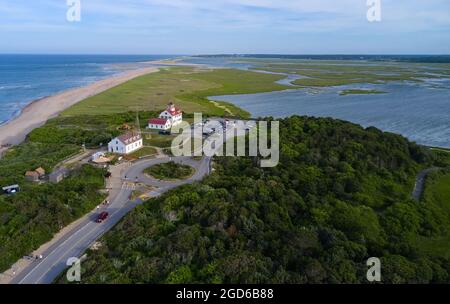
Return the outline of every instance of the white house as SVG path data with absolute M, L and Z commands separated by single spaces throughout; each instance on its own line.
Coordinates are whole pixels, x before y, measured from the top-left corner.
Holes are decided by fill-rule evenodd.
M 108 151 L 112 153 L 123 154 L 129 154 L 142 148 L 143 146 L 143 140 L 141 135 L 133 132 L 130 132 L 113 139 L 108 145 Z
M 182 122 L 182 111 L 178 108 L 174 107 L 176 106 L 171 102 L 170 104 L 169 102 L 167 109 L 160 114 L 159 118 L 166 119 L 170 120 L 172 125 L 173 126 L 177 125 Z
M 167 131 L 171 129 L 172 125 L 172 124 L 170 119 L 160 118 L 153 118 L 149 120 L 148 124 L 148 128 L 162 131 Z

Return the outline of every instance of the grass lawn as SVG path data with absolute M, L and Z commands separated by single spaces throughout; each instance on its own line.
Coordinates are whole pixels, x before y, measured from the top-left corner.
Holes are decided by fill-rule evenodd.
M 166 163 L 160 164 L 147 168 L 144 172 L 158 179 L 165 180 L 181 179 L 185 179 L 191 176 L 196 171 L 190 166 L 184 165 L 173 162 Z
M 168 135 L 153 133 L 149 134 L 145 134 L 143 135 L 144 139 L 144 145 L 157 147 L 162 148 L 170 148 L 172 144 L 172 142 L 177 135 Z
M 230 116 L 249 117 L 248 113 L 228 103 L 208 101 L 207 97 L 214 95 L 254 93 L 281 90 L 289 87 L 274 83 L 284 76 L 229 69 L 222 69 L 202 71 L 196 70 L 190 67 L 175 67 L 139 77 L 80 102 L 62 113 L 62 116 L 83 115 L 93 115 L 117 113 L 140 110 L 141 111 L 162 111 L 170 101 L 175 101 L 182 109 L 186 113 L 200 112 L 204 114 L 222 116 Z
M 143 148 L 135 152 L 130 154 L 129 156 L 136 158 L 140 158 L 144 157 L 151 156 L 155 155 L 157 152 L 155 148 L 147 146 L 144 146 Z
M 426 204 L 433 204 L 446 215 L 449 220 L 446 233 L 440 237 L 430 238 L 421 237 L 418 241 L 418 244 L 421 250 L 430 254 L 450 258 L 450 171 L 446 171 L 442 172 L 436 172 L 431 174 L 427 181 L 425 189 L 423 203 Z

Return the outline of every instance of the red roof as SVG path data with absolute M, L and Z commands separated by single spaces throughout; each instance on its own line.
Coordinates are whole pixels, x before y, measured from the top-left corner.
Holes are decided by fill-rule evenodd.
M 166 112 L 171 113 L 169 114 L 173 116 L 181 114 L 181 110 L 177 108 L 171 108 L 166 110 L 168 111 Z
M 167 121 L 167 119 L 161 118 L 153 118 L 149 120 L 149 124 L 162 125 L 166 125 Z
M 128 132 L 130 133 L 127 133 L 118 137 L 118 139 L 124 143 L 124 144 L 128 145 L 132 143 L 136 142 L 142 139 L 141 135 L 133 132 Z
M 183 112 L 178 108 L 176 108 L 174 104 L 171 101 L 168 106 L 166 110 L 171 115 L 173 116 L 181 114 Z

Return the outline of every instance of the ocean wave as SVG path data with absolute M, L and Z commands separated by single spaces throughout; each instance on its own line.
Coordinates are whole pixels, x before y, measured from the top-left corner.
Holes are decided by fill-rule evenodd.
M 8 85 L 4 86 L 0 86 L 0 90 L 9 90 L 22 89 L 26 89 L 33 88 L 33 85 Z

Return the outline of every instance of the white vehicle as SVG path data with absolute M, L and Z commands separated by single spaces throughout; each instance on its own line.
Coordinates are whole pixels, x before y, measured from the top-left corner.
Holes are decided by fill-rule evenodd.
M 203 135 L 209 135 L 215 132 L 215 130 L 207 128 L 204 128 L 203 131 Z

